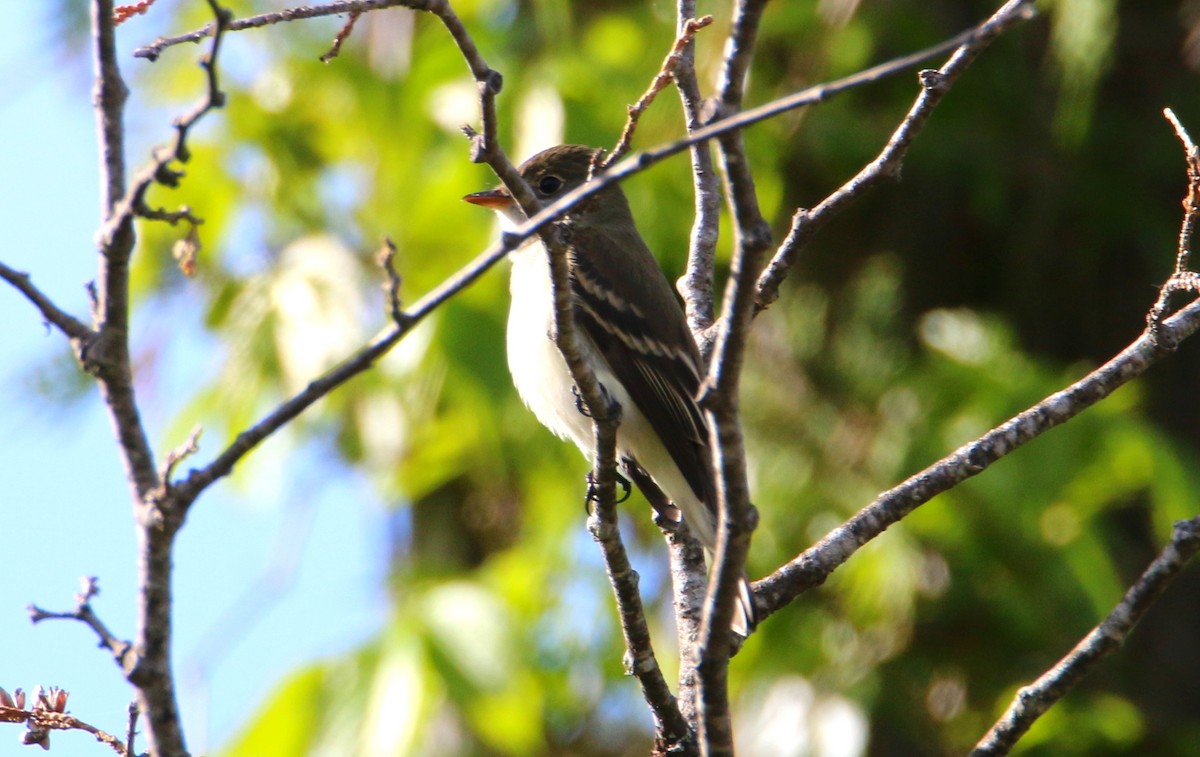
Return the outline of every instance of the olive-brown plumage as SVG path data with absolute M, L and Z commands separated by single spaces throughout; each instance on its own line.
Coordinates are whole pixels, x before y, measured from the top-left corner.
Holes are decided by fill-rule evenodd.
M 615 183 L 585 199 L 566 214 L 569 266 L 574 315 L 586 358 L 607 392 L 622 405 L 622 418 L 617 435 L 617 453 L 628 474 L 644 489 L 657 487 L 680 511 L 697 538 L 710 552 L 715 548 L 716 498 L 705 419 L 696 402 L 704 366 L 675 293 L 639 234 L 625 194 Z M 554 311 L 547 253 L 536 237 L 513 253 L 512 300 L 508 325 L 508 363 L 519 394 L 541 423 L 561 437 L 572 440 L 590 458 L 594 451 L 591 421 L 578 410 L 567 366 L 552 339 Z M 596 149 L 564 144 L 538 153 L 519 167 L 523 178 L 545 204 L 585 183 Z M 464 200 L 494 209 L 511 224 L 523 223 L 525 216 L 505 189 L 470 194 Z M 743 582 L 735 630 L 744 635 L 753 627 L 753 607 L 748 585 Z M 655 503 L 655 491 L 646 494 Z

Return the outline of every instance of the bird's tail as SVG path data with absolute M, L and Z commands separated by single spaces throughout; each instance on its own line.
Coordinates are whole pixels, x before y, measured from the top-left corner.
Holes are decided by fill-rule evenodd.
M 731 626 L 733 631 L 744 638 L 748 637 L 755 628 L 758 621 L 754 603 L 752 590 L 747 578 L 743 577 L 739 580 L 737 603 L 733 620 Z

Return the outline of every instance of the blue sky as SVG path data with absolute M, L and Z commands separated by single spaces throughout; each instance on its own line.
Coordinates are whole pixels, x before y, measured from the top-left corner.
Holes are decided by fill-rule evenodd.
M 385 620 L 386 513 L 367 483 L 329 465 L 320 448 L 290 449 L 269 442 L 256 461 L 258 476 L 219 483 L 196 505 L 180 537 L 176 554 L 176 666 L 190 749 L 197 753 L 219 747 L 256 708 L 282 676 L 301 663 L 345 651 L 370 636 Z M 0 380 L 6 388 L 0 395 L 0 559 L 5 568 L 0 587 L 0 685 L 7 689 L 57 685 L 70 691 L 69 711 L 104 730 L 123 732 L 131 690 L 88 628 L 69 622 L 30 623 L 25 608 L 31 601 L 54 610 L 70 609 L 82 575 L 98 575 L 102 592 L 92 605 L 117 636 L 130 638 L 135 624 L 136 548 L 128 490 L 97 391 L 65 412 L 39 401 L 23 386 L 35 368 L 66 352 L 66 340 L 46 329 L 32 307 L 7 285 L 0 287 Z M 0 175 L 7 194 L 0 204 L 0 261 L 33 275 L 33 281 L 62 307 L 87 320 L 84 284 L 95 275 L 93 237 L 98 221 L 98 179 L 94 123 L 86 81 L 86 55 L 66 62 L 54 60 L 46 4 L 14 3 L 0 35 Z M 206 346 L 200 332 L 185 322 L 172 332 L 173 347 L 161 372 L 168 387 L 143 392 L 145 418 L 159 457 L 174 443 L 155 435 L 170 424 L 180 391 L 185 391 Z M 169 124 L 131 115 L 130 123 L 142 128 L 127 156 L 133 168 L 144 158 L 147 145 L 170 136 Z M 80 755 L 107 752 L 84 733 L 54 734 L 55 749 Z M 0 724 L 0 757 L 30 754 L 18 726 Z M 215 443 L 201 439 L 200 464 L 216 453 Z M 123 30 L 122 40 L 142 41 L 142 31 Z M 124 55 L 127 76 L 136 62 Z

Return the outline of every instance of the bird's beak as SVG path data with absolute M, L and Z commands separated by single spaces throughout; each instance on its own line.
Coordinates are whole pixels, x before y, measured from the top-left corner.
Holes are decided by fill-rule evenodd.
M 466 195 L 462 199 L 466 202 L 495 210 L 502 210 L 512 205 L 514 201 L 507 189 L 502 187 L 496 189 L 478 192 Z

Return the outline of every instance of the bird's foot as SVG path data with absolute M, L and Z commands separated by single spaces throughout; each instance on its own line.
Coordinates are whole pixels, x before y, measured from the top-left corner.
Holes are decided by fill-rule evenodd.
M 591 503 L 599 501 L 599 495 L 598 486 L 592 471 L 589 471 L 586 476 L 587 486 L 585 497 L 585 512 L 590 516 L 592 512 Z M 614 503 L 619 504 L 625 502 L 631 495 L 631 484 L 629 480 L 619 473 L 616 473 L 616 482 L 621 488 L 621 493 Z
M 577 385 L 572 384 L 571 391 L 575 400 L 575 406 L 578 412 L 585 417 L 590 418 L 594 418 L 593 414 L 588 407 Z M 605 408 L 611 409 L 615 407 L 620 408 L 612 397 L 603 383 L 598 382 L 599 389 L 604 402 Z

